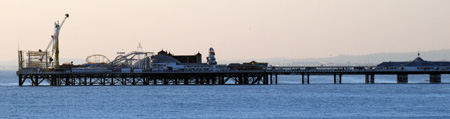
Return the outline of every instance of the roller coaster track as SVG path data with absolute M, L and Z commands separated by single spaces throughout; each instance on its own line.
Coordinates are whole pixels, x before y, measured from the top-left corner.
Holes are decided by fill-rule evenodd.
M 130 61 L 134 60 L 134 57 L 138 55 L 144 55 L 148 52 L 142 52 L 135 51 L 131 52 L 127 54 L 123 55 L 119 55 L 111 62 L 109 63 L 113 65 L 118 65 L 122 64 L 129 65 Z
M 89 55 L 86 59 L 86 62 L 91 63 L 89 62 L 93 62 L 91 58 L 100 57 L 102 57 L 104 60 L 105 58 L 108 63 L 111 62 L 106 56 L 99 54 L 95 54 L 90 56 Z M 99 63 L 101 62 L 97 62 L 95 63 Z

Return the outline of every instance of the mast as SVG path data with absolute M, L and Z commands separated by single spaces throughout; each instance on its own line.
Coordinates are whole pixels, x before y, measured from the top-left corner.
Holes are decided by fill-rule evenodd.
M 54 37 L 55 51 L 55 65 L 56 63 L 55 69 L 59 69 L 59 33 L 61 28 L 65 21 L 69 16 L 69 14 L 65 14 L 66 17 L 64 19 L 61 24 L 60 26 L 59 23 L 60 22 L 55 22 L 55 33 Z

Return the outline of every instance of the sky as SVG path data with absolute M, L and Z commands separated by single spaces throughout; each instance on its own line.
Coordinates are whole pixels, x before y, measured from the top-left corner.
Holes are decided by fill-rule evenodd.
M 83 59 L 92 54 L 102 54 L 113 60 L 117 52 L 123 52 L 135 51 L 140 42 L 145 51 L 157 52 L 162 49 L 167 50 L 176 55 L 187 55 L 199 52 L 206 58 L 210 47 L 215 48 L 217 60 L 255 59 L 270 58 L 309 58 L 332 57 L 344 54 L 349 55 L 362 55 L 374 53 L 404 52 L 449 49 L 450 39 L 450 0 L 56 0 L 1 0 L 0 5 L 0 33 L 1 61 L 17 60 L 17 50 L 32 50 L 45 49 L 50 41 L 54 30 L 54 22 L 63 19 L 66 12 L 70 15 L 60 32 L 60 58 L 69 58 Z

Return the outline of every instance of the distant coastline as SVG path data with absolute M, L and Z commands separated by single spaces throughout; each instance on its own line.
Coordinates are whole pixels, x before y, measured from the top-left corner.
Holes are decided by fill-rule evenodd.
M 411 52 L 389 53 L 378 53 L 363 55 L 341 55 L 333 57 L 321 58 L 305 58 L 301 59 L 285 58 L 275 58 L 257 59 L 237 60 L 233 60 L 217 61 L 220 63 L 224 63 L 241 62 L 246 61 L 253 60 L 261 62 L 267 62 L 271 65 L 290 66 L 320 66 L 318 65 L 331 66 L 339 65 L 341 66 L 345 65 L 354 66 L 356 65 L 361 66 L 369 65 L 369 66 L 378 64 L 385 61 L 409 61 L 417 57 L 417 51 L 415 52 Z M 439 50 L 420 51 L 421 57 L 426 60 L 439 61 L 446 61 L 450 60 L 450 49 L 443 49 Z

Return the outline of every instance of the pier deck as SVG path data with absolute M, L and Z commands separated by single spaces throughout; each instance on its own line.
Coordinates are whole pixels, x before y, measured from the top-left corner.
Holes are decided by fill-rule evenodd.
M 18 71 L 17 74 L 19 78 L 19 86 L 22 86 L 26 81 L 30 82 L 32 86 L 39 86 L 43 82 L 45 82 L 52 86 L 60 86 L 89 85 L 170 85 L 168 84 L 177 85 L 211 85 L 226 84 L 226 82 L 231 81 L 235 84 L 266 84 L 273 83 L 271 79 L 269 82 L 269 73 L 265 71 L 239 71 L 205 72 L 189 72 L 185 71 L 169 72 L 58 72 L 54 71 L 40 72 L 26 72 Z
M 17 71 L 17 73 L 19 80 L 18 82 L 19 86 L 23 86 L 25 82 L 29 82 L 33 86 L 39 86 L 43 82 L 44 82 L 51 86 L 64 86 L 87 85 L 214 85 L 235 84 L 239 85 L 260 84 L 278 84 L 278 75 L 301 75 L 298 80 L 305 84 L 309 84 L 311 75 L 333 75 L 334 79 L 334 83 L 338 84 L 342 83 L 342 75 L 365 75 L 365 83 L 375 83 L 375 75 L 397 75 L 397 83 L 408 83 L 408 74 L 430 74 L 430 83 L 441 83 L 441 74 L 450 74 L 450 70 L 391 70 L 369 69 L 354 69 L 354 67 L 349 67 L 335 66 L 337 67 L 315 68 L 311 69 L 306 67 L 270 67 L 265 70 L 245 71 L 180 71 L 136 72 L 123 72 L 101 71 L 87 71 L 81 72 L 59 71 Z
M 426 74 L 430 75 L 430 80 L 429 78 L 430 83 L 441 83 L 441 74 L 450 74 L 450 70 L 383 70 L 373 69 L 365 70 L 367 69 L 358 70 L 352 69 L 349 69 L 345 70 L 273 70 L 267 71 L 276 76 L 276 80 L 278 75 L 301 75 L 301 79 L 302 84 L 309 84 L 310 78 L 308 78 L 312 75 L 333 75 L 335 84 L 337 83 L 341 84 L 342 82 L 342 75 L 365 75 L 365 83 L 370 84 L 368 83 L 372 84 L 375 83 L 375 75 L 397 75 L 397 83 L 401 84 L 406 83 L 408 83 L 408 75 L 411 74 Z

